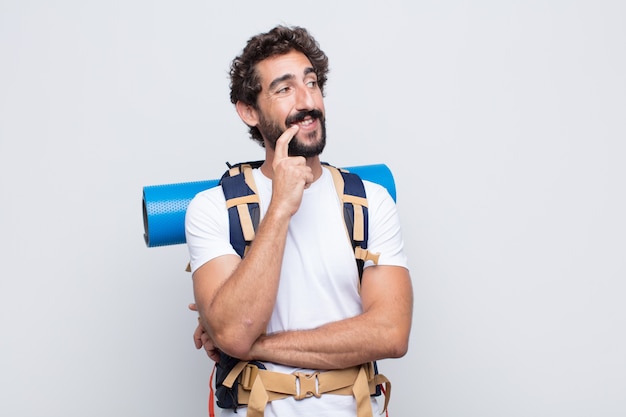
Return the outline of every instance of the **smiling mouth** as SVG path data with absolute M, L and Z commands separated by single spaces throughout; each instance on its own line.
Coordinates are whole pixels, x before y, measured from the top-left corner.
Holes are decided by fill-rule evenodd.
M 313 124 L 314 123 L 316 119 L 311 117 L 307 117 L 303 120 L 297 121 L 291 124 L 292 125 L 297 125 L 301 127 L 307 127 Z
M 286 120 L 286 125 L 288 126 L 297 125 L 302 128 L 305 128 L 314 125 L 316 121 L 322 119 L 323 115 L 321 111 L 315 109 L 308 111 L 303 111 L 296 114 Z

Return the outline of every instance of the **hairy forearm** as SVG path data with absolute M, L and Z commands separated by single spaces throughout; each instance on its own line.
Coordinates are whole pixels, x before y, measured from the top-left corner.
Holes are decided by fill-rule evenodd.
M 295 367 L 318 369 L 339 369 L 361 364 L 370 361 L 403 356 L 407 350 L 410 321 L 404 320 L 399 323 L 389 323 L 385 320 L 375 318 L 373 314 L 363 314 L 356 317 L 327 324 L 315 329 L 283 332 L 262 336 L 256 341 L 251 350 L 251 359 L 269 361 Z
M 389 266 L 376 266 L 365 269 L 360 293 L 364 312 L 354 317 L 329 323 L 311 330 L 287 331 L 260 337 L 251 348 L 251 358 L 273 362 L 291 366 L 316 369 L 336 369 L 348 367 L 374 360 L 402 357 L 407 351 L 412 318 L 413 294 L 410 276 L 406 268 Z

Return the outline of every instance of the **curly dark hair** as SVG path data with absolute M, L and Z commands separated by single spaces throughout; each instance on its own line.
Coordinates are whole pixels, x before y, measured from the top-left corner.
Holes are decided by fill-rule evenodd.
M 286 54 L 294 50 L 301 52 L 309 59 L 317 76 L 317 82 L 323 96 L 329 68 L 327 56 L 320 48 L 318 43 L 305 28 L 295 26 L 289 27 L 279 25 L 268 32 L 259 34 L 249 39 L 241 54 L 232 61 L 230 69 L 230 100 L 234 104 L 240 101 L 257 109 L 257 97 L 261 90 L 261 84 L 256 68 L 257 63 L 263 60 L 274 56 Z M 259 130 L 251 125 L 249 131 L 252 139 L 264 146 L 264 142 Z

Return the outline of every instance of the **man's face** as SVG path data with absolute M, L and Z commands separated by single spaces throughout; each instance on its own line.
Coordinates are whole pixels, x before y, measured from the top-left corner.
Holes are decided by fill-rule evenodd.
M 317 77 L 307 57 L 299 52 L 293 51 L 284 55 L 268 58 L 257 64 L 257 70 L 261 79 L 262 88 L 257 100 L 258 114 L 259 118 L 257 128 L 273 150 L 277 140 L 286 129 L 293 124 L 299 124 L 299 131 L 289 144 L 289 154 L 308 157 L 319 155 L 325 147 L 326 135 L 323 98 L 317 82 Z

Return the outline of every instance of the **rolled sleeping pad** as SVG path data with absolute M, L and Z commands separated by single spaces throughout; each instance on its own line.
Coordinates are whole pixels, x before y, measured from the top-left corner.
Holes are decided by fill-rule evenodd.
M 143 187 L 143 198 L 142 203 L 144 227 L 144 239 L 147 246 L 152 247 L 181 244 L 186 242 L 185 231 L 185 216 L 188 205 L 193 198 L 200 192 L 219 185 L 219 179 L 212 180 L 148 186 Z M 358 174 L 361 178 L 384 186 L 395 201 L 396 197 L 395 183 L 392 172 L 385 164 L 375 164 L 342 168 L 348 171 Z

